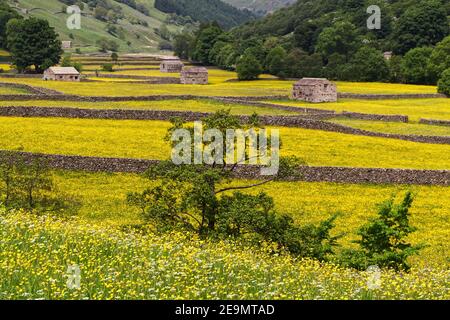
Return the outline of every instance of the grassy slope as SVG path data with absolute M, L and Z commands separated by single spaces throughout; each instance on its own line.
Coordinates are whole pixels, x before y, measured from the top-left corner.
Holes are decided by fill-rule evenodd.
M 165 19 L 166 15 L 152 7 L 150 3 L 148 5 L 150 12 L 150 16 L 146 16 L 135 10 L 127 6 L 120 4 L 126 17 L 133 17 L 147 22 L 149 27 L 138 26 L 132 25 L 125 20 L 122 21 L 118 24 L 123 27 L 125 31 L 125 41 L 112 36 L 105 31 L 106 23 L 93 18 L 92 13 L 87 11 L 87 5 L 85 11 L 88 15 L 82 17 L 82 30 L 69 30 L 66 25 L 67 14 L 51 14 L 56 12 L 60 12 L 63 4 L 56 0 L 18 0 L 19 7 L 28 9 L 37 8 L 42 8 L 46 10 L 31 11 L 31 15 L 48 20 L 60 35 L 61 40 L 70 40 L 69 35 L 71 33 L 75 36 L 74 45 L 84 48 L 81 50 L 85 52 L 92 51 L 96 51 L 95 44 L 96 40 L 103 38 L 114 40 L 119 43 L 122 51 L 134 51 L 138 52 L 149 51 L 158 51 L 157 45 L 160 38 L 154 32 L 153 28 L 158 28 Z M 132 43 L 129 48 L 126 43 L 128 41 Z M 141 35 L 140 39 L 136 38 L 136 34 Z M 170 27 L 174 30 L 173 26 Z

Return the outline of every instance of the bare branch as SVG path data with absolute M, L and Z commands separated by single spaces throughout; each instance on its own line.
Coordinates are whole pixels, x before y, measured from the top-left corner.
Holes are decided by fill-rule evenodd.
M 268 183 L 273 181 L 275 179 L 273 178 L 271 179 L 265 180 L 261 182 L 255 184 L 244 186 L 234 187 L 230 187 L 219 190 L 216 192 L 214 193 L 217 194 L 227 191 L 234 190 L 239 190 L 248 189 L 260 186 Z

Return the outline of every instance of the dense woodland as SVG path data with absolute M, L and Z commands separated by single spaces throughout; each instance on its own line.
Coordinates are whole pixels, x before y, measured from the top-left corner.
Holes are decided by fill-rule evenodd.
M 285 7 L 292 4 L 296 2 L 296 0 L 238 0 L 223 0 L 223 1 L 232 5 L 238 8 L 247 9 L 253 12 L 258 15 L 262 16 L 281 8 Z
M 250 20 L 255 17 L 249 10 L 240 10 L 219 0 L 198 0 L 194 1 L 188 0 L 155 0 L 155 6 L 157 9 L 166 13 L 174 13 L 180 16 L 189 16 L 193 19 L 204 23 L 208 22 L 217 21 L 220 26 L 226 29 L 237 26 Z
M 253 75 L 242 77 L 249 79 L 257 76 L 258 70 L 282 77 L 326 77 L 336 80 L 365 81 L 384 81 L 431 84 L 436 84 L 445 69 L 450 68 L 449 39 L 449 26 L 450 2 L 438 0 L 424 0 L 370 1 L 370 5 L 376 3 L 381 7 L 381 30 L 371 30 L 367 29 L 367 20 L 370 15 L 366 12 L 369 2 L 364 0 L 330 0 L 312 1 L 300 0 L 295 4 L 256 21 L 249 22 L 228 32 L 224 32 L 217 24 L 203 25 L 199 31 L 192 37 L 186 34 L 178 36 L 175 40 L 176 53 L 185 58 L 190 58 L 206 64 L 216 65 L 226 69 L 236 69 L 241 61 L 254 69 Z M 394 55 L 390 61 L 384 59 L 383 52 L 392 51 Z

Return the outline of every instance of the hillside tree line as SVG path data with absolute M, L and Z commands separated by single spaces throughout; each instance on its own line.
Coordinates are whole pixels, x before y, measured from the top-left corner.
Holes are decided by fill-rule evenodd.
M 282 78 L 325 77 L 333 80 L 356 81 L 373 81 L 421 84 L 436 84 L 445 75 L 444 71 L 450 68 L 450 50 L 449 27 L 450 3 L 439 0 L 421 0 L 417 1 L 401 0 L 387 2 L 383 1 L 348 0 L 329 0 L 313 1 L 300 0 L 291 7 L 282 9 L 262 19 L 250 22 L 226 32 L 216 23 L 203 24 L 195 34 L 182 34 L 175 37 L 174 46 L 176 54 L 184 58 L 189 58 L 207 65 L 215 65 L 227 70 L 238 70 L 242 79 L 256 79 L 260 73 L 269 73 Z M 381 30 L 368 30 L 367 25 L 369 2 L 380 6 L 382 15 Z M 392 59 L 386 59 L 383 52 L 392 52 Z

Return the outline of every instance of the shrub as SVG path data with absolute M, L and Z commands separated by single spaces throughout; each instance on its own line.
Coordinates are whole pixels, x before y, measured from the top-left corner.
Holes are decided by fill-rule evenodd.
M 438 83 L 438 92 L 444 94 L 448 96 L 450 96 L 450 68 L 448 69 L 446 69 L 442 74 L 440 79 Z
M 117 53 L 115 52 L 114 51 L 111 55 L 111 60 L 116 63 L 118 62 L 119 57 Z
M 343 264 L 358 269 L 363 270 L 372 265 L 376 265 L 382 268 L 391 268 L 397 270 L 409 270 L 410 267 L 407 262 L 408 257 L 417 253 L 421 246 L 413 246 L 404 239 L 417 229 L 409 225 L 409 210 L 413 202 L 413 197 L 411 192 L 407 192 L 403 200 L 399 205 L 395 205 L 393 198 L 380 205 L 377 218 L 373 219 L 367 224 L 363 226 L 358 230 L 358 235 L 362 238 L 356 242 L 360 247 L 359 251 L 350 249 L 343 252 L 342 258 Z
M 115 71 L 113 69 L 113 64 L 111 63 L 106 63 L 102 65 L 102 70 L 107 72 L 111 72 Z
M 74 67 L 77 71 L 81 73 L 83 70 L 83 65 L 79 62 L 73 62 L 71 59 L 71 55 L 67 55 L 63 57 L 61 64 L 62 67 Z
M 158 45 L 159 50 L 165 50 L 169 51 L 173 50 L 173 46 L 171 42 L 166 40 L 161 40 Z
M 102 38 L 97 41 L 97 45 L 100 47 L 100 51 L 105 52 L 109 51 L 116 52 L 118 51 L 119 47 L 119 45 L 114 40 L 110 40 L 106 38 Z

